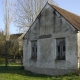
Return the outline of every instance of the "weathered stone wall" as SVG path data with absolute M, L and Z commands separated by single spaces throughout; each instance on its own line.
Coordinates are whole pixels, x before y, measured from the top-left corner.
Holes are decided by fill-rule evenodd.
M 25 68 L 26 69 L 30 70 L 34 72 L 39 73 L 38 68 L 39 70 L 44 69 L 46 69 L 46 72 L 42 70 L 40 73 L 46 74 L 48 73 L 50 69 L 54 69 L 55 71 L 59 69 L 61 74 L 61 70 L 65 70 L 65 71 L 69 70 L 69 71 L 73 69 L 76 70 L 78 69 L 78 59 L 77 55 L 78 53 L 77 36 L 76 29 L 65 19 L 57 12 L 53 9 L 47 4 L 43 10 L 41 12 L 30 28 L 24 38 L 24 43 L 23 54 L 24 52 L 23 57 L 23 65 Z M 56 39 L 59 38 L 65 38 L 66 46 L 66 59 L 64 60 L 56 60 Z M 31 41 L 34 41 L 32 40 L 37 40 L 37 60 L 35 61 L 31 59 Z M 39 37 L 44 35 L 52 35 L 48 38 L 44 38 L 46 37 L 41 38 Z M 49 73 L 53 75 L 56 73 L 52 72 L 54 73 Z

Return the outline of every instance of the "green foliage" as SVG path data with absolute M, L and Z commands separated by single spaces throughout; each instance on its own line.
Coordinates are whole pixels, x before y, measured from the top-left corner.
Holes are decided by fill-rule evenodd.
M 4 58 L 0 58 L 0 64 L 4 64 L 5 63 L 5 59 Z
M 15 42 L 17 41 L 10 41 L 9 44 L 9 53 L 13 55 L 14 51 L 16 54 L 16 47 L 18 49 L 17 45 L 18 47 L 18 43 Z
M 7 68 L 3 66 L 1 67 L 0 68 L 0 80 L 80 80 L 80 76 L 76 75 L 71 74 L 73 75 L 69 74 L 71 75 L 59 76 L 55 76 L 41 75 L 32 73 L 29 71 L 27 71 L 23 70 L 21 66 L 10 66 Z
M 0 55 L 3 55 L 5 52 L 5 37 L 3 33 L 1 31 L 0 34 Z
M 19 45 L 17 39 L 13 40 L 10 40 L 9 45 L 8 54 L 9 52 L 9 57 L 13 58 L 14 59 L 17 57 L 15 56 L 19 54 Z

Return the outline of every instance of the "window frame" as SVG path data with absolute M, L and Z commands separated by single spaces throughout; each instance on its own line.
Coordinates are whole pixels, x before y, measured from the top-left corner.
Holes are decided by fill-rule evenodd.
M 31 58 L 32 60 L 37 60 L 37 40 L 33 40 L 33 41 L 31 41 Z M 36 43 L 36 47 L 33 47 L 33 44 L 35 44 Z M 34 49 L 34 50 L 33 50 Z M 34 52 L 33 52 L 34 51 Z M 36 52 L 36 53 L 35 53 Z
M 62 38 L 56 38 L 56 60 L 66 60 L 66 40 L 65 37 L 62 37 Z M 63 45 L 60 45 L 59 47 L 57 43 L 58 40 L 64 40 L 64 43 L 63 44 L 61 43 Z M 59 50 L 60 51 L 60 54 L 59 53 L 57 50 Z M 64 57 L 61 57 L 61 56 L 64 56 Z M 57 48 L 60 48 L 60 49 Z M 62 55 L 60 56 L 60 55 Z M 61 41 L 62 42 L 62 41 Z M 64 45 L 63 44 L 64 44 Z M 64 53 L 64 54 L 63 54 Z M 59 57 L 58 57 L 59 56 Z

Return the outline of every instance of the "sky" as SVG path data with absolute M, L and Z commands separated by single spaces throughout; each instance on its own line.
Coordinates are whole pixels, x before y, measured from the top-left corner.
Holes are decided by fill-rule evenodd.
M 3 29 L 4 29 L 3 24 L 4 24 L 3 21 L 3 16 L 2 5 L 2 0 L 0 0 L 0 30 Z
M 0 0 L 0 30 L 6 31 L 5 30 L 5 28 L 4 25 L 5 27 L 4 22 L 4 15 L 3 6 L 3 2 L 2 1 L 4 0 Z M 12 34 L 19 33 L 19 32 L 15 26 L 13 25 L 15 24 L 11 24 L 9 32 L 11 33 L 9 34 Z
M 79 15 L 80 15 L 80 0 L 55 0 L 55 1 L 59 6 L 60 7 L 66 10 L 76 14 Z
M 75 14 L 80 15 L 80 0 L 55 0 L 56 4 L 60 7 Z M 0 30 L 4 30 L 5 28 L 4 27 L 4 23 L 3 18 L 4 20 L 3 14 L 3 10 L 2 1 L 4 0 L 0 0 Z M 13 23 L 10 27 L 10 31 L 9 29 L 11 35 L 12 34 L 18 33 L 17 29 L 14 25 L 13 27 Z

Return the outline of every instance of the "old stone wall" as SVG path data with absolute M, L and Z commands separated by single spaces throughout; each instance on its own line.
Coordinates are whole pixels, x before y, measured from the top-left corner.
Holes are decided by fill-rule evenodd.
M 78 56 L 77 58 L 78 51 L 77 38 L 78 40 L 76 30 L 67 20 L 51 7 L 47 4 L 43 10 L 41 12 L 30 28 L 24 38 L 24 46 L 23 51 L 24 55 L 23 56 L 23 64 L 25 67 L 25 69 L 29 69 L 28 70 L 30 69 L 26 67 L 33 67 L 31 68 L 36 72 L 38 72 L 34 69 L 39 68 L 45 68 L 46 70 L 48 69 L 52 69 L 57 70 L 55 69 L 65 70 L 66 68 L 66 72 L 68 68 L 70 70 L 74 69 L 77 70 L 78 68 Z M 56 39 L 59 38 L 65 38 L 66 48 L 66 59 L 64 60 L 56 60 Z M 34 41 L 32 40 L 37 40 L 37 60 L 35 61 L 31 59 L 31 41 Z M 44 72 L 44 71 L 42 73 L 46 74 Z M 54 13 L 55 11 L 55 15 Z

